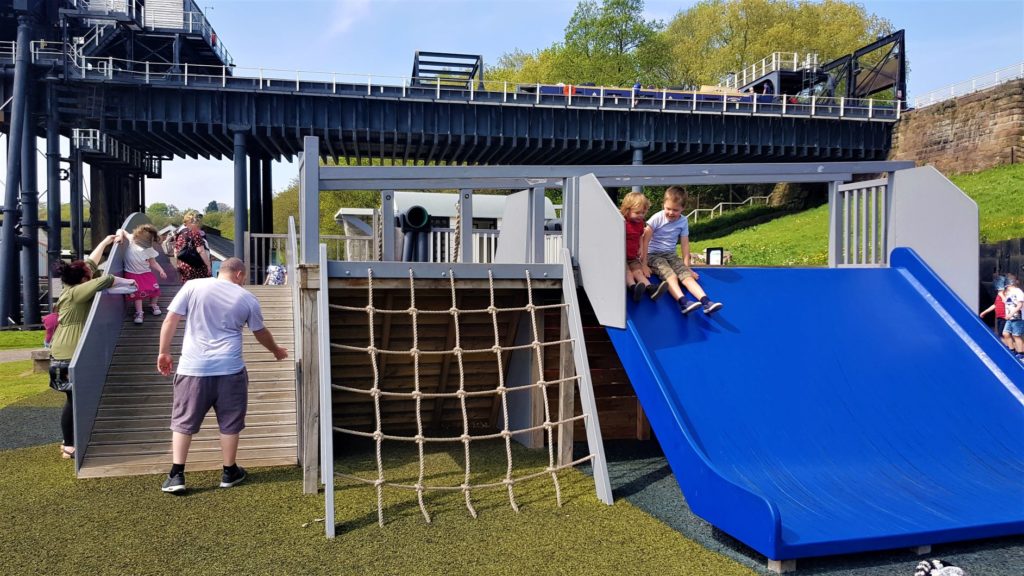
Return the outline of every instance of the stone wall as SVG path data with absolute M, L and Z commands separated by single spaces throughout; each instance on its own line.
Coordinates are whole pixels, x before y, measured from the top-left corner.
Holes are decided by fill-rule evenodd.
M 931 164 L 945 174 L 979 171 L 1011 162 L 1011 152 L 1016 162 L 1024 162 L 1024 80 L 1016 80 L 989 89 L 905 113 L 895 127 L 889 159 L 896 160 L 913 160 L 919 165 Z

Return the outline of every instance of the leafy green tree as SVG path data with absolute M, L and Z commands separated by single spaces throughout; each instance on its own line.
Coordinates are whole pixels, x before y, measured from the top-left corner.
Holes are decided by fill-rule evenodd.
M 206 213 L 208 214 L 218 212 L 220 211 L 220 209 L 217 201 L 211 200 L 208 204 L 206 208 Z

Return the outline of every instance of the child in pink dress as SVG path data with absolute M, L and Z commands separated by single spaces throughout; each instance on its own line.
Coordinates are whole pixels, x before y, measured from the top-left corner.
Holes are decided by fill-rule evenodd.
M 145 223 L 135 228 L 131 235 L 131 242 L 125 256 L 124 265 L 124 278 L 135 280 L 138 288 L 136 292 L 126 295 L 126 300 L 134 303 L 135 311 L 133 322 L 137 324 L 143 324 L 143 301 L 147 298 L 151 300 L 151 308 L 153 316 L 159 316 L 163 313 L 158 304 L 158 299 L 161 293 L 156 274 L 163 280 L 167 280 L 167 275 L 156 259 L 159 254 L 153 246 L 158 243 L 159 235 L 155 227 Z

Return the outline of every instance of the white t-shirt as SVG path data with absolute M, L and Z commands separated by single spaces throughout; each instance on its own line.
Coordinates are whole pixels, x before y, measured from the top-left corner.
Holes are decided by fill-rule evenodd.
M 125 255 L 124 264 L 124 271 L 136 274 L 140 274 L 152 271 L 147 260 L 158 257 L 158 252 L 153 248 L 143 248 L 132 241 Z
M 187 317 L 183 348 L 177 370 L 178 374 L 193 376 L 213 376 L 239 373 L 244 367 L 242 355 L 242 327 L 247 324 L 253 332 L 264 329 L 264 322 L 258 300 L 244 288 L 229 281 L 216 278 L 201 278 L 185 283 L 169 305 L 168 311 Z
M 680 238 L 688 237 L 688 223 L 685 216 L 680 216 L 676 221 L 669 221 L 662 210 L 649 219 L 647 223 L 652 229 L 652 235 L 648 249 L 648 253 L 674 253 Z
M 1010 286 L 1003 293 L 1006 309 L 1006 320 L 1018 320 L 1022 319 L 1022 315 L 1021 308 L 1024 303 L 1024 292 L 1018 286 Z M 1016 311 L 1011 316 L 1011 310 Z

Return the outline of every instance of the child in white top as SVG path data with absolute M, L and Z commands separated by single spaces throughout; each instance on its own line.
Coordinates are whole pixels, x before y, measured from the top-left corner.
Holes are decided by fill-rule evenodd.
M 153 246 L 158 243 L 159 235 L 155 227 L 146 223 L 135 228 L 131 235 L 131 242 L 126 253 L 124 261 L 124 277 L 136 281 L 138 289 L 135 293 L 126 295 L 126 299 L 134 303 L 135 311 L 133 322 L 137 324 L 143 324 L 143 301 L 148 298 L 151 302 L 151 308 L 153 316 L 159 316 L 163 313 L 158 304 L 158 300 L 161 293 L 159 284 L 155 278 L 157 273 L 163 281 L 167 279 L 167 274 L 155 259 L 159 254 Z
M 1018 278 L 1012 274 L 1007 274 L 1007 285 L 1003 293 L 1005 304 L 1006 323 L 1003 330 L 1004 335 L 1009 335 L 1012 345 L 1012 349 L 1017 355 L 1018 359 L 1024 360 L 1024 293 L 1018 285 Z
M 687 197 L 686 190 L 678 186 L 671 186 L 665 191 L 663 210 L 650 218 L 647 223 L 651 231 L 649 246 L 647 250 L 649 265 L 668 286 L 668 291 L 677 302 L 682 313 L 687 314 L 699 308 L 706 314 L 710 314 L 722 308 L 722 304 L 710 300 L 698 282 L 699 275 L 689 267 L 690 259 L 687 218 L 681 214 Z M 697 301 L 688 301 L 683 292 L 683 288 L 690 292 Z M 677 253 L 677 246 L 681 247 L 682 259 Z

